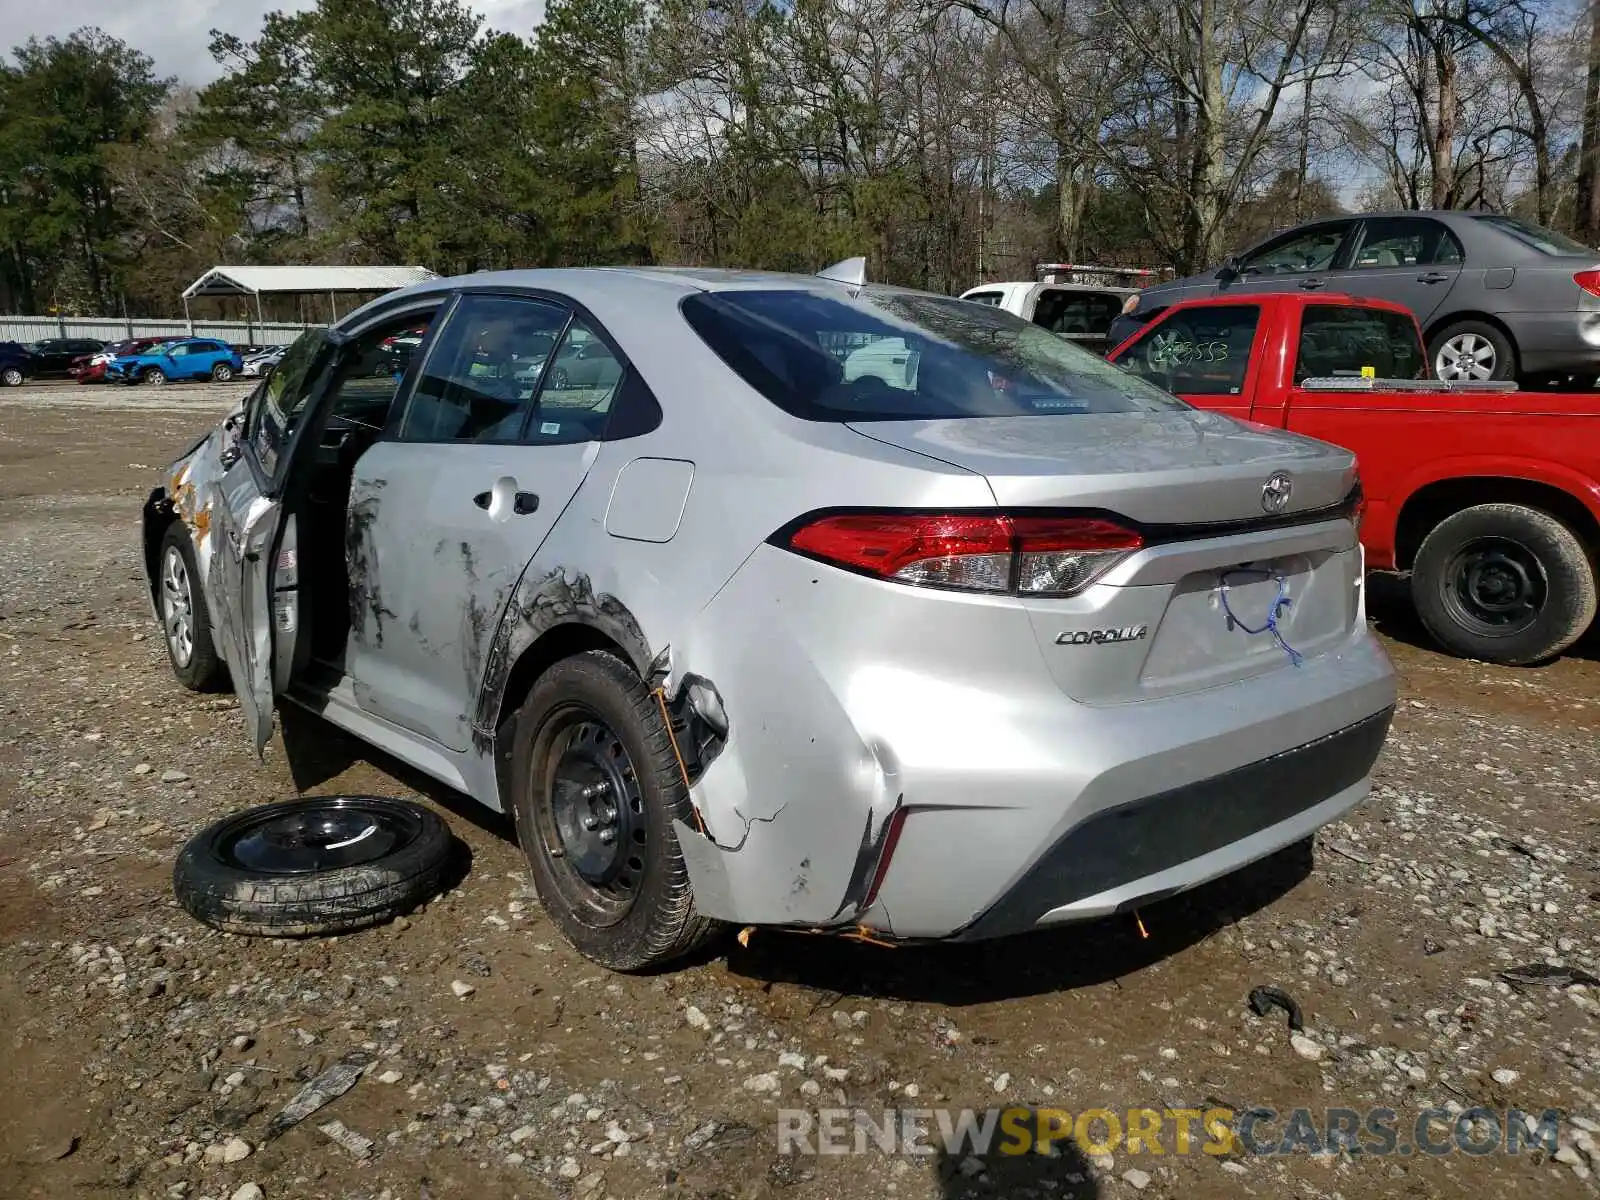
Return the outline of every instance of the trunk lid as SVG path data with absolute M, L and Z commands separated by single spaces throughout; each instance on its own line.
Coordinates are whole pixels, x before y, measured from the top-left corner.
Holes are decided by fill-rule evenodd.
M 1361 557 L 1354 523 L 1340 509 L 1357 483 L 1354 455 L 1325 443 L 1196 410 L 1154 414 L 1112 414 L 858 423 L 856 433 L 983 474 L 1001 509 L 1076 509 L 1113 515 L 1143 531 L 1146 543 L 1076 597 L 1021 597 L 1047 666 L 1064 693 L 1084 703 L 1114 704 L 1198 690 L 1302 664 L 1344 643 L 1360 614 Z M 1286 476 L 1288 500 L 1275 503 Z
M 1104 508 L 1140 524 L 1214 524 L 1273 516 L 1287 518 L 1340 503 L 1355 482 L 1355 460 L 1351 452 L 1304 437 L 1193 409 L 1153 414 L 1125 413 L 1054 415 L 852 423 L 857 433 L 985 475 L 1001 507 Z M 1291 477 L 1287 506 L 1271 510 L 1263 508 L 1263 486 L 1280 470 Z

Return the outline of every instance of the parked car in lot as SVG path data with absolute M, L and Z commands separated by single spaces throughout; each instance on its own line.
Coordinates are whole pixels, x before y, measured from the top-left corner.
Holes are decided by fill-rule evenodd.
M 22 385 L 32 375 L 33 355 L 29 347 L 20 343 L 12 342 L 0 342 L 0 386 L 14 387 Z
M 1209 272 L 1149 287 L 1133 298 L 1111 332 L 1116 344 L 1178 300 L 1255 293 L 1339 293 L 1398 302 L 1413 312 L 1422 328 L 1432 372 L 1438 379 L 1543 381 L 1574 376 L 1590 387 L 1600 373 L 1600 251 L 1512 216 L 1474 211 L 1380 213 L 1320 220 L 1280 233 Z
M 282 359 L 287 350 L 287 346 L 275 346 L 254 348 L 241 354 L 242 363 L 240 374 L 247 377 L 268 377 Z
M 1119 286 L 1029 281 L 1004 281 L 980 285 L 961 294 L 962 299 L 1003 309 L 1095 352 L 1103 353 L 1116 343 L 1110 339 L 1111 326 L 1128 302 L 1139 294 L 1139 289 Z
M 1362 799 L 1396 699 L 1395 673 L 1364 621 L 1356 465 L 1349 451 L 1200 411 L 1011 314 L 947 297 L 865 285 L 856 261 L 818 277 L 649 269 L 515 271 L 437 280 L 392 293 L 295 342 L 272 378 L 168 470 L 142 514 L 151 600 L 179 680 L 205 687 L 226 667 L 256 745 L 267 742 L 275 702 L 298 703 L 496 810 L 512 812 L 544 907 L 574 945 L 608 967 L 631 970 L 681 955 L 726 922 L 921 939 L 982 939 L 1123 910 L 1219 876 L 1303 838 Z M 903 340 L 922 363 L 913 390 L 846 375 L 834 345 Z M 400 381 L 373 375 L 391 334 L 424 323 L 427 334 Z M 558 347 L 536 381 L 478 368 L 551 337 Z M 356 870 L 396 840 L 339 836 L 336 862 Z M 594 379 L 582 405 L 555 373 L 578 345 Z
M 82 338 L 57 338 L 37 341 L 29 347 L 33 355 L 33 366 L 29 373 L 31 379 L 68 378 L 72 373 L 71 368 L 75 362 L 102 351 L 106 344 L 96 339 Z
M 74 360 L 69 372 L 78 383 L 85 384 L 105 381 L 107 368 L 111 362 L 120 357 L 135 355 L 150 347 L 170 341 L 171 337 L 138 337 L 111 344 L 92 354 Z
M 1403 306 L 1376 300 L 1296 292 L 1183 301 L 1171 307 L 1109 357 L 1132 373 L 1200 407 L 1319 438 L 1356 452 L 1367 502 L 1361 533 L 1369 568 L 1409 572 L 1412 596 L 1425 626 L 1445 647 L 1459 654 L 1510 665 L 1543 661 L 1565 650 L 1589 628 L 1596 612 L 1595 560 L 1600 554 L 1600 394 L 1522 392 L 1509 385 L 1428 379 L 1428 356 L 1416 320 Z
M 172 381 L 208 379 L 224 383 L 240 372 L 243 364 L 237 351 L 223 343 L 212 339 L 192 338 L 163 342 L 126 355 L 120 355 L 106 365 L 106 375 L 109 380 L 133 384 L 162 385 Z

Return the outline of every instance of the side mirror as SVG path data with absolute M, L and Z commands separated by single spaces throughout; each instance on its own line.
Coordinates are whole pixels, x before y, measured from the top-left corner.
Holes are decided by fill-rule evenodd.
M 1230 255 L 1224 261 L 1216 273 L 1215 279 L 1224 284 L 1229 283 L 1238 278 L 1241 273 L 1239 262 L 1236 256 Z

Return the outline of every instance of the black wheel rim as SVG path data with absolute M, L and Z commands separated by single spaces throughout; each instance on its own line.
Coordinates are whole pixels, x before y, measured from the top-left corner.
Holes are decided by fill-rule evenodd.
M 311 804 L 285 809 L 266 808 L 257 813 L 243 815 L 218 841 L 215 852 L 221 861 L 234 868 L 270 875 L 301 875 L 363 865 L 401 849 L 418 838 L 423 826 L 417 814 L 402 806 L 362 797 L 331 797 Z
M 554 713 L 540 733 L 538 762 L 544 763 L 533 805 L 538 835 L 548 852 L 559 889 L 585 922 L 602 927 L 620 922 L 632 908 L 645 874 L 650 835 L 637 770 L 619 734 L 597 713 L 583 705 L 571 705 Z
M 1478 538 L 1464 545 L 1449 561 L 1442 582 L 1442 598 L 1448 612 L 1459 624 L 1482 636 L 1499 637 L 1511 636 L 1529 629 L 1541 615 L 1548 596 L 1548 578 L 1538 556 L 1521 543 L 1503 538 Z

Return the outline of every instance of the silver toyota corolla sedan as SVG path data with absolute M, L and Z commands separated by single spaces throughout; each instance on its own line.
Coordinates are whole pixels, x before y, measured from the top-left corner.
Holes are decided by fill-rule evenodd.
M 1346 450 L 1196 410 L 1014 315 L 955 299 L 864 284 L 859 259 L 815 276 L 635 269 L 513 271 L 430 281 L 371 302 L 329 330 L 307 332 L 239 409 L 173 465 L 144 508 L 145 561 L 175 674 L 193 688 L 230 676 L 258 748 L 267 742 L 275 703 L 295 703 L 515 820 L 543 906 L 579 950 L 610 967 L 633 970 L 683 954 L 727 923 L 864 933 L 887 940 L 988 938 L 1139 907 L 1298 842 L 1363 798 L 1396 701 L 1395 674 L 1365 625 L 1357 466 Z M 386 338 L 425 328 L 418 351 L 390 372 Z

